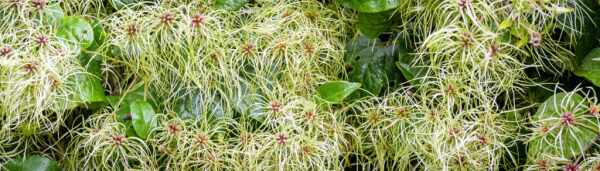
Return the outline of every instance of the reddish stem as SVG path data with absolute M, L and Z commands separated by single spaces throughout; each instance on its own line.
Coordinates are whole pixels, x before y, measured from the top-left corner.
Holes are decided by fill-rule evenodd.
M 580 126 L 593 132 L 596 133 L 597 136 L 595 138 L 586 148 L 586 149 L 579 154 L 568 158 L 568 159 L 572 159 L 570 158 L 577 156 L 577 158 L 575 162 L 573 163 L 578 163 L 582 157 L 583 156 L 584 156 L 587 151 L 594 145 L 594 143 L 600 139 L 600 132 L 591 128 L 580 123 L 575 123 L 574 125 Z
M 592 143 L 588 145 L 584 151 L 583 150 L 579 156 L 578 154 L 578 157 L 576 161 L 573 163 L 578 163 L 582 157 L 582 156 L 586 155 L 585 154 L 594 144 L 600 137 L 600 134 L 597 134 L 596 138 L 592 141 Z

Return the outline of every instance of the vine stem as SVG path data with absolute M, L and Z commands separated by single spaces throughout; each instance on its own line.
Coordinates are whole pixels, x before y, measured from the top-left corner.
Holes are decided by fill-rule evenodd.
M 594 143 L 600 139 L 600 132 L 591 128 L 580 123 L 576 123 L 575 125 L 580 126 L 593 132 L 596 133 L 597 136 L 595 138 L 586 148 L 586 149 L 576 156 L 578 156 L 575 162 L 573 163 L 578 163 L 580 160 L 585 154 L 594 144 Z M 571 158 L 570 156 L 569 158 Z
M 137 76 L 130 84 L 126 90 L 121 96 L 122 96 L 119 101 L 115 107 L 113 113 L 112 111 L 111 115 L 114 116 L 116 115 L 116 111 L 120 108 L 119 107 L 126 95 L 137 82 Z
M 589 127 L 580 123 L 576 123 L 575 125 L 580 126 L 593 132 L 597 134 L 600 134 L 600 132 Z
M 585 154 L 594 144 L 600 137 L 600 134 L 597 134 L 596 138 L 592 141 L 592 143 L 587 146 L 585 150 L 580 153 L 580 155 L 579 155 L 574 163 L 578 163 L 580 160 Z

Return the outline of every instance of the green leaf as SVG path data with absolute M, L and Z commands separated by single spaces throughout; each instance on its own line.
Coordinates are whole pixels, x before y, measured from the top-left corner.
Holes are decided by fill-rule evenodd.
M 115 9 L 120 10 L 126 7 L 127 5 L 136 3 L 138 1 L 136 0 L 111 0 L 111 4 Z
M 106 41 L 106 34 L 104 30 L 103 26 L 99 19 L 95 19 L 94 23 L 91 25 L 93 30 L 94 38 L 92 43 L 90 47 L 87 48 L 87 50 L 91 51 L 95 51 L 99 49 L 102 44 Z
M 156 114 L 150 104 L 144 101 L 138 101 L 134 102 L 130 105 L 131 117 L 133 124 L 134 129 L 136 133 L 139 137 L 143 139 L 147 139 L 152 129 L 156 128 L 157 126 Z
M 320 98 L 327 102 L 332 103 L 338 102 L 341 101 L 355 91 L 362 85 L 358 83 L 354 83 L 343 81 L 331 81 L 319 86 L 316 90 Z
M 350 41 L 346 46 L 345 60 L 352 65 L 353 69 L 348 75 L 349 81 L 354 82 L 361 83 L 366 90 L 374 95 L 378 95 L 383 86 L 394 80 L 399 71 L 394 64 L 396 60 L 396 55 L 398 54 L 399 44 L 394 44 L 386 47 L 379 39 L 371 40 L 364 36 L 360 36 Z M 356 91 L 352 97 L 361 97 L 369 95 L 369 93 Z
M 234 86 L 230 88 L 227 87 L 223 88 L 232 106 L 231 106 L 236 112 L 248 117 L 252 118 L 260 122 L 264 122 L 265 117 L 260 113 L 264 113 L 266 104 L 263 97 L 265 96 L 261 88 L 265 88 L 267 90 L 273 90 L 273 82 L 275 82 L 281 77 L 280 68 L 281 65 L 273 61 L 263 60 L 244 67 L 244 71 L 240 74 L 242 79 L 236 83 L 240 86 Z
M 99 78 L 101 75 L 101 66 L 103 58 L 99 53 L 104 53 L 102 52 L 97 52 L 106 39 L 106 33 L 104 32 L 102 24 L 101 25 L 100 20 L 96 19 L 93 25 L 92 23 L 94 35 L 94 39 L 91 46 L 81 53 L 80 52 L 79 58 L 81 65 L 85 68 L 87 72 L 91 73 Z
M 243 81 L 239 82 L 239 86 L 235 86 L 234 88 L 230 89 L 229 97 L 235 111 L 247 117 L 250 117 L 260 122 L 264 122 L 265 117 L 259 114 L 264 112 L 263 106 L 267 106 L 266 105 L 261 98 L 264 97 L 264 94 L 254 86 Z
M 375 13 L 385 11 L 399 7 L 401 4 L 401 0 L 338 0 L 339 3 L 345 6 L 363 13 Z
M 547 153 L 555 155 L 558 155 L 563 158 L 567 158 L 582 152 L 585 149 L 592 143 L 596 135 L 592 130 L 585 129 L 584 127 L 575 125 L 567 126 L 562 125 L 561 120 L 561 114 L 572 113 L 575 119 L 574 122 L 582 124 L 590 128 L 594 128 L 595 127 L 591 120 L 583 118 L 583 115 L 587 115 L 587 107 L 589 107 L 583 97 L 576 93 L 571 93 L 561 92 L 547 99 L 538 109 L 535 115 L 531 120 L 535 122 L 542 122 L 548 125 L 548 128 L 556 127 L 555 129 L 551 129 L 547 134 L 533 137 L 528 144 L 528 155 L 538 155 L 541 153 Z
M 250 1 L 248 0 L 217 0 L 215 6 L 216 8 L 230 11 L 234 11 L 238 10 L 242 7 L 247 3 Z
M 401 19 L 398 17 L 390 17 L 393 11 L 383 11 L 385 12 L 373 13 L 359 13 L 358 18 L 358 26 L 361 33 L 370 38 L 376 38 L 382 33 L 387 30 L 391 27 L 395 25 Z
M 123 99 L 120 105 L 121 106 L 125 105 L 128 106 L 134 102 L 139 101 L 144 101 L 144 96 L 145 90 L 144 86 L 139 86 L 135 87 L 124 95 Z M 158 108 L 157 97 L 155 94 L 155 90 L 154 92 L 152 88 L 149 88 L 147 93 L 146 94 L 146 102 L 150 103 L 154 108 Z M 122 97 L 123 96 L 107 96 L 109 102 L 112 107 L 116 106 L 119 101 Z M 138 85 L 142 85 L 144 84 L 138 83 Z
M 423 77 L 426 75 L 427 69 L 422 67 L 414 67 L 410 65 L 413 61 L 415 57 L 413 56 L 415 55 L 410 54 L 410 50 L 403 44 L 401 43 L 398 50 L 398 62 L 396 62 L 396 65 L 406 80 L 406 81 L 410 81 L 414 79 Z M 413 81 L 413 85 L 417 84 Z
M 226 115 L 223 106 L 223 102 L 220 95 L 216 94 L 209 96 L 204 96 L 200 93 L 194 93 L 196 94 L 186 96 L 185 98 L 177 102 L 174 110 L 178 117 L 184 120 L 187 119 L 195 119 L 199 116 L 204 116 L 201 114 L 205 114 L 210 118 L 207 118 L 211 123 L 218 120 L 223 117 L 231 117 L 231 115 Z
M 512 26 L 513 22 L 513 20 L 511 19 L 507 19 L 505 20 L 498 26 L 498 30 L 502 30 L 507 28 L 511 26 Z
M 97 52 L 89 52 L 85 51 L 79 55 L 80 64 L 85 68 L 88 73 L 84 73 L 76 74 L 74 79 L 76 84 L 72 85 L 76 93 L 74 98 L 76 102 L 81 103 L 88 103 L 85 105 L 89 108 L 94 108 L 98 106 L 105 105 L 106 99 L 103 88 L 100 78 L 101 74 L 101 66 L 102 60 L 101 56 L 94 54 Z M 94 29 L 97 29 L 98 25 L 98 19 L 96 22 Z M 102 34 L 98 34 L 98 38 L 102 36 Z M 80 31 L 72 31 L 76 33 Z M 88 24 L 84 20 L 85 24 Z
M 88 74 L 77 74 L 76 77 L 78 87 L 77 85 L 76 91 L 79 96 L 79 101 L 83 103 L 98 102 L 105 102 L 105 97 L 104 90 L 101 83 L 99 79 L 92 75 Z
M 583 4 L 576 4 L 578 5 L 582 5 L 589 9 L 589 11 L 586 10 L 586 15 L 582 16 L 584 24 L 581 24 L 581 21 L 578 19 L 573 19 L 572 22 L 565 22 L 565 28 L 579 28 L 578 31 L 582 31 L 580 35 L 576 37 L 571 41 L 576 44 L 573 50 L 577 61 L 580 61 L 589 54 L 591 50 L 599 46 L 600 32 L 598 31 L 598 27 L 600 23 L 600 6 L 592 0 L 582 0 Z M 569 3 L 571 8 L 575 8 L 575 4 Z
M 93 29 L 89 23 L 83 19 L 76 17 L 70 16 L 62 19 L 61 24 L 57 32 L 57 36 L 62 37 L 69 42 L 65 42 L 70 45 L 72 51 L 79 53 L 80 50 L 90 47 L 93 41 L 94 37 Z
M 426 72 L 425 73 L 424 69 L 412 67 L 411 65 L 404 63 L 400 62 L 396 62 L 397 67 L 401 70 L 402 74 L 405 78 L 407 80 L 411 80 L 425 76 Z
M 45 8 L 46 20 L 50 25 L 58 25 L 60 20 L 61 21 L 64 17 L 64 12 L 59 3 L 55 3 L 51 5 L 49 5 Z
M 121 122 L 125 123 L 125 118 L 127 113 L 130 113 L 130 105 L 137 101 L 144 101 L 144 86 L 139 86 L 130 91 L 126 94 L 124 96 L 126 97 L 120 96 L 106 96 L 107 99 L 110 105 L 114 108 L 118 105 L 120 106 L 119 107 L 116 112 L 117 114 L 118 121 Z M 152 93 L 154 92 L 149 90 L 147 94 L 146 95 L 146 102 L 147 102 L 155 108 L 153 109 L 157 109 L 158 106 L 156 102 L 156 96 Z M 123 98 L 123 99 L 120 104 L 119 103 L 120 99 Z
M 78 73 L 73 76 L 69 78 L 69 83 L 67 84 L 74 92 L 68 96 L 69 102 L 63 101 L 57 102 L 62 106 L 67 109 L 71 109 L 83 104 L 84 107 L 91 109 L 94 109 L 106 105 L 106 99 L 103 87 L 99 79 L 92 75 L 88 73 Z
M 255 62 L 256 66 L 246 66 L 241 74 L 244 79 L 250 81 L 251 84 L 256 85 L 263 85 L 269 90 L 273 90 L 273 82 L 279 81 L 277 80 L 281 78 L 280 66 L 282 65 L 276 62 L 267 60 L 263 60 L 256 63 Z
M 25 160 L 22 158 L 18 158 L 14 159 L 6 164 L 5 168 L 6 166 L 7 171 L 61 171 L 62 169 L 56 162 L 48 158 L 41 156 L 37 155 L 33 155 L 31 156 L 27 156 Z
M 125 125 L 125 131 L 127 136 L 135 136 L 140 137 L 134 132 L 133 124 L 131 118 L 127 118 L 127 114 L 130 114 L 130 105 L 134 102 L 139 101 L 143 101 L 144 93 L 144 86 L 140 86 L 135 88 L 124 95 L 125 97 L 121 96 L 107 96 L 107 99 L 110 105 L 114 108 L 119 104 L 119 108 L 114 112 L 117 116 L 117 121 Z M 146 102 L 147 102 L 154 107 L 155 110 L 158 106 L 156 102 L 156 97 L 152 91 L 148 90 L 146 97 Z M 123 98 L 121 103 L 118 102 Z
M 519 40 L 519 41 L 516 46 L 519 48 L 526 44 L 527 44 L 528 40 L 529 42 L 530 37 L 528 31 L 521 27 L 511 27 L 510 34 L 513 36 L 518 38 Z
M 96 80 L 100 81 L 101 71 L 102 58 L 101 56 L 96 54 L 96 52 L 82 52 L 84 53 L 80 53 L 79 57 L 80 63 L 86 70 L 86 71 L 90 73 L 94 76 L 93 79 L 98 79 Z
M 574 72 L 575 75 L 582 77 L 584 77 L 590 81 L 595 85 L 599 87 L 600 87 L 600 61 L 596 60 L 594 60 L 600 58 L 600 48 L 594 48 L 582 61 L 582 65 L 579 66 Z
M 519 111 L 513 108 L 512 110 L 515 110 L 512 112 L 510 112 L 506 114 L 506 118 L 509 122 L 510 125 L 514 126 L 518 126 L 522 123 L 524 119 L 521 113 L 519 113 Z

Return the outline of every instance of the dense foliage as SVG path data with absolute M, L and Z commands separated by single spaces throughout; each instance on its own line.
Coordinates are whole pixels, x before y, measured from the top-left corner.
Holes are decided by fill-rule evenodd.
M 205 0 L 0 0 L 0 151 L 0 170 L 352 170 L 600 170 L 600 95 L 595 92 L 600 90 L 600 1 L 590 0 Z

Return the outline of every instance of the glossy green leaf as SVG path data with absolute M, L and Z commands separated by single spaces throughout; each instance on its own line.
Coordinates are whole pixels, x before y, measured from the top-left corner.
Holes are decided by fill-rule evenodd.
M 88 72 L 98 77 L 98 79 L 101 75 L 101 66 L 103 58 L 99 53 L 104 53 L 102 52 L 97 52 L 106 39 L 106 33 L 104 32 L 102 24 L 101 25 L 100 20 L 96 19 L 92 25 L 94 34 L 94 39 L 91 46 L 89 47 L 79 55 L 79 59 L 81 64 L 86 70 Z
M 91 51 L 95 51 L 99 49 L 101 45 L 105 42 L 107 38 L 105 33 L 104 28 L 102 24 L 99 19 L 96 19 L 92 25 L 92 31 L 93 29 L 94 38 L 92 43 L 90 47 L 87 48 L 87 50 Z
M 134 101 L 130 106 L 131 117 L 134 129 L 136 133 L 139 137 L 143 139 L 147 139 L 149 135 L 152 130 L 153 129 L 157 127 L 157 121 L 156 114 L 154 110 L 150 104 L 144 101 Z
M 60 23 L 61 23 L 57 33 L 57 36 L 64 38 L 71 47 L 73 51 L 78 53 L 82 49 L 90 47 L 93 41 L 94 37 L 93 29 L 89 23 L 83 19 L 76 17 L 70 16 L 62 19 Z
M 385 12 L 373 13 L 359 13 L 358 18 L 358 26 L 361 33 L 370 38 L 377 38 L 379 35 L 393 26 L 398 22 L 400 18 L 396 16 L 392 17 L 392 11 L 383 11 Z
M 117 107 L 117 103 L 119 106 L 115 112 L 117 119 L 117 121 L 123 123 L 125 126 L 125 131 L 127 136 L 137 136 L 134 130 L 132 121 L 131 116 L 128 118 L 127 114 L 131 114 L 130 110 L 130 106 L 133 102 L 140 101 L 144 101 L 144 86 L 140 86 L 135 88 L 127 93 L 125 97 L 121 96 L 106 96 L 109 103 L 113 108 L 113 109 Z M 158 106 L 156 102 L 156 96 L 153 91 L 149 89 L 146 95 L 146 102 L 147 102 L 154 107 L 155 110 Z M 119 102 L 122 97 L 123 99 L 119 105 Z
M 101 56 L 96 54 L 96 52 L 83 52 L 79 54 L 79 56 L 80 64 L 85 68 L 87 72 L 88 72 L 94 76 L 93 79 L 98 79 L 96 80 L 100 81 L 101 72 L 102 68 L 101 63 L 102 65 L 102 58 Z
M 144 96 L 145 90 L 144 86 L 137 86 L 125 94 L 125 97 L 121 96 L 107 96 L 107 98 L 111 106 L 116 107 L 116 106 L 121 98 L 124 98 L 119 106 L 127 106 L 124 108 L 119 107 L 119 109 L 128 110 L 128 106 L 134 102 L 139 101 L 144 101 Z M 156 97 L 155 92 L 152 88 L 148 88 L 148 90 L 146 93 L 146 102 L 147 102 L 155 108 L 159 107 L 158 106 L 157 99 L 157 95 Z M 143 85 L 140 83 L 138 83 L 138 85 Z
M 101 74 L 101 70 L 102 56 L 95 54 L 98 52 L 89 51 L 85 51 L 79 54 L 79 58 L 81 65 L 85 68 L 87 72 L 91 74 L 91 75 L 86 74 L 86 78 L 85 78 L 91 87 L 91 88 L 80 89 L 85 92 L 89 92 L 95 97 L 91 99 L 83 99 L 83 102 L 104 102 L 106 98 L 105 98 L 100 78 Z M 93 34 L 95 38 L 94 39 L 92 44 L 95 45 L 93 50 L 97 50 L 98 46 L 97 42 L 103 42 L 106 37 L 102 26 L 96 18 L 93 29 L 94 32 L 98 32 L 100 34 Z
M 266 89 L 273 90 L 273 83 L 277 81 L 281 78 L 281 74 L 280 69 L 281 64 L 279 64 L 273 61 L 264 60 L 257 63 L 256 62 L 257 66 L 247 66 L 241 74 L 244 79 L 250 81 L 254 85 L 265 85 Z
M 232 117 L 224 112 L 223 103 L 221 96 L 217 94 L 210 96 L 204 96 L 200 93 L 194 93 L 196 94 L 189 95 L 184 98 L 176 103 L 174 110 L 178 117 L 184 120 L 187 119 L 195 119 L 199 116 L 208 116 L 208 121 L 212 122 L 216 121 L 223 117 Z
M 352 71 L 348 74 L 349 81 L 354 82 L 361 83 L 367 91 L 374 95 L 378 95 L 383 86 L 394 80 L 399 71 L 395 65 L 396 57 L 400 46 L 398 44 L 394 44 L 387 46 L 382 43 L 379 39 L 371 40 L 364 36 L 360 36 L 350 41 L 346 46 L 345 60 L 352 65 Z M 362 97 L 369 95 L 369 93 L 357 91 L 352 96 Z
M 345 6 L 355 10 L 359 12 L 366 13 L 375 13 L 390 10 L 398 7 L 402 4 L 402 0 L 338 0 L 339 3 Z
M 8 162 L 5 166 L 7 171 L 61 171 L 62 169 L 56 162 L 48 158 L 41 156 L 37 155 L 33 155 L 31 156 L 27 156 L 26 159 L 20 158 L 13 159 L 13 160 Z
M 231 11 L 235 11 L 238 10 L 242 7 L 247 3 L 250 1 L 248 0 L 216 0 L 215 8 Z
M 51 5 L 48 5 L 45 9 L 45 13 L 46 21 L 51 25 L 56 25 L 56 27 L 59 23 L 64 17 L 64 12 L 59 3 L 55 3 Z
M 587 114 L 588 105 L 584 98 L 578 94 L 561 92 L 547 99 L 538 109 L 531 121 L 540 122 L 549 125 L 548 127 L 556 126 L 556 128 L 548 131 L 546 135 L 535 136 L 528 142 L 528 155 L 538 155 L 541 153 L 546 153 L 560 156 L 564 158 L 568 158 L 576 154 L 580 153 L 590 145 L 596 136 L 594 132 L 581 126 L 573 125 L 566 127 L 561 123 L 561 114 L 572 113 L 575 119 L 574 122 L 579 123 L 591 128 L 595 128 L 595 127 L 591 120 L 585 119 L 582 116 Z
M 397 62 L 396 64 L 398 68 L 399 68 L 406 80 L 413 80 L 413 79 L 425 76 L 426 72 L 424 69 L 413 67 L 409 64 L 404 63 L 400 62 Z
M 75 107 L 80 106 L 93 109 L 106 105 L 106 99 L 103 87 L 99 79 L 92 75 L 88 73 L 78 73 L 69 78 L 69 82 L 67 85 L 75 92 L 69 96 L 69 103 L 59 102 L 67 109 L 71 109 Z
M 126 125 L 129 123 L 129 125 L 133 125 L 131 123 L 131 119 L 126 117 L 129 112 L 130 114 L 130 104 L 136 101 L 132 100 L 123 99 L 123 100 L 119 105 L 119 101 L 120 101 L 122 96 L 106 96 L 107 100 L 112 108 L 114 109 L 118 106 L 118 110 L 114 111 L 117 116 L 117 121 L 122 123 Z M 142 88 L 142 92 L 143 94 L 143 90 Z
M 404 45 L 401 42 L 398 51 L 398 62 L 396 62 L 396 65 L 402 74 L 402 76 L 407 80 L 405 81 L 409 81 L 423 77 L 426 75 L 427 70 L 426 68 L 413 66 L 410 64 L 414 61 L 415 56 L 409 53 L 412 52 Z M 417 83 L 413 81 L 413 85 Z
M 85 103 L 92 102 L 105 102 L 105 97 L 104 90 L 101 83 L 99 79 L 92 75 L 86 74 L 78 74 L 77 77 L 76 75 L 77 79 L 78 86 L 76 89 L 78 93 L 80 96 L 79 97 L 80 101 Z
M 354 83 L 343 81 L 332 81 L 326 83 L 319 86 L 316 90 L 320 98 L 326 101 L 326 102 L 333 103 L 341 101 L 355 91 L 362 85 L 358 83 Z
M 582 61 L 582 65 L 579 66 L 574 72 L 575 75 L 582 77 L 584 77 L 597 86 L 600 87 L 600 61 L 595 59 L 600 59 L 600 48 L 596 48 L 591 51 Z
M 224 88 L 226 94 L 231 106 L 236 112 L 244 115 L 244 116 L 252 118 L 260 122 L 264 122 L 265 117 L 260 113 L 264 113 L 265 106 L 269 105 L 264 100 L 263 87 L 265 91 L 273 90 L 273 83 L 277 81 L 281 76 L 280 69 L 280 65 L 272 61 L 260 61 L 249 66 L 244 67 L 244 72 L 241 73 L 242 80 L 236 83 L 239 86 L 234 86 L 230 88 Z
M 230 100 L 236 112 L 243 114 L 243 115 L 254 119 L 258 121 L 263 122 L 265 118 L 259 114 L 264 112 L 263 106 L 267 106 L 266 105 L 263 100 L 264 94 L 256 87 L 244 82 L 239 82 L 239 86 L 231 89 Z
M 120 10 L 126 7 L 127 5 L 136 3 L 138 1 L 136 0 L 111 0 L 111 4 L 115 9 Z

